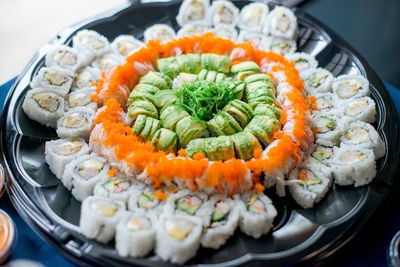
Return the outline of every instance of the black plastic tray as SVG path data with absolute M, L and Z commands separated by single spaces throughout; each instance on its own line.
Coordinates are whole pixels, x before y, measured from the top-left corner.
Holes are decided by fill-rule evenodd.
M 221 250 L 200 249 L 196 257 L 189 261 L 188 265 L 215 266 L 232 266 L 245 264 L 264 265 L 283 265 L 301 262 L 322 261 L 347 243 L 372 217 L 382 210 L 398 184 L 396 177 L 397 161 L 399 157 L 399 140 L 394 107 L 381 81 L 360 55 L 339 37 L 326 27 L 300 10 L 295 10 L 300 26 L 299 50 L 315 55 L 321 66 L 331 71 L 335 76 L 347 73 L 359 73 L 366 76 L 370 82 L 370 89 L 378 110 L 376 126 L 387 147 L 386 156 L 378 162 L 378 173 L 376 179 L 368 186 L 359 188 L 334 186 L 322 202 L 312 209 L 305 210 L 296 205 L 290 197 L 280 198 L 271 195 L 279 214 L 275 221 L 273 232 L 257 240 L 237 232 Z M 44 159 L 44 145 L 45 141 L 57 138 L 55 131 L 28 119 L 22 111 L 21 106 L 25 94 L 29 87 L 29 81 L 44 63 L 45 45 L 34 57 L 18 78 L 8 97 L 1 123 L 1 144 L 3 151 L 2 159 L 9 174 L 10 180 L 8 192 L 13 203 L 24 219 L 37 231 L 64 254 L 79 264 L 91 264 L 109 266 L 143 265 L 148 266 L 166 266 L 171 265 L 152 255 L 144 259 L 121 258 L 116 254 L 113 244 L 103 245 L 80 236 L 77 225 L 79 220 L 80 204 L 50 171 Z M 144 29 L 155 23 L 167 23 L 177 28 L 175 18 L 181 1 L 142 3 L 135 1 L 118 9 L 62 31 L 51 43 L 70 43 L 73 34 L 83 28 L 93 29 L 103 34 L 111 40 L 121 34 L 131 34 L 142 39 Z M 232 1 L 241 7 L 249 1 Z

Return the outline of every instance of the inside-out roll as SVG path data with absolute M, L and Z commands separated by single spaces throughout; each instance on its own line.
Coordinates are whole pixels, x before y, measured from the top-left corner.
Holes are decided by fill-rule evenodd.
M 92 63 L 92 67 L 99 69 L 101 71 L 109 71 L 111 70 L 122 63 L 123 61 L 123 57 L 117 54 L 113 53 L 106 53 L 96 58 Z
M 331 92 L 332 90 L 332 86 L 333 76 L 328 70 L 321 68 L 317 68 L 313 73 L 309 75 L 305 81 L 304 86 L 305 84 L 305 88 L 309 94 L 313 95 L 321 93 Z
M 340 139 L 342 132 L 342 124 L 339 118 L 335 115 L 320 113 L 312 115 L 313 121 L 315 128 L 316 143 L 322 145 L 331 147 L 339 145 Z
M 85 155 L 75 159 L 66 165 L 62 178 L 62 182 L 68 189 L 72 190 L 72 194 L 77 200 L 81 201 L 93 194 L 94 189 L 95 185 L 107 177 L 107 172 L 109 169 L 109 165 L 105 159 L 93 153 L 89 155 Z
M 289 176 L 289 190 L 292 196 L 298 204 L 304 208 L 311 208 L 323 198 L 329 190 L 332 181 L 331 177 L 331 172 L 329 168 L 312 160 L 306 160 L 297 168 L 292 171 Z
M 297 19 L 292 10 L 288 8 L 281 6 L 277 6 L 270 12 L 268 16 L 267 21 L 263 30 L 264 32 L 276 37 L 288 39 L 295 39 L 298 31 Z
M 80 68 L 90 63 L 93 59 L 93 55 L 89 53 L 80 53 L 75 49 L 65 45 L 55 45 L 50 48 L 46 55 L 46 59 L 45 59 L 47 67 L 58 67 L 70 70 L 74 72 Z
M 125 205 L 123 202 L 102 197 L 90 196 L 83 201 L 81 207 L 81 213 L 79 226 L 82 234 L 89 238 L 97 240 L 99 242 L 106 243 L 110 241 L 114 238 L 115 234 L 115 228 L 121 216 L 125 210 Z
M 213 1 L 211 7 L 210 12 L 210 16 L 211 22 L 213 26 L 224 25 L 231 26 L 235 26 L 237 22 L 239 14 L 239 10 L 232 2 L 224 0 L 216 0 L 218 1 Z
M 318 65 L 318 63 L 316 59 L 311 55 L 306 53 L 300 52 L 296 53 L 286 55 L 286 58 L 294 63 L 296 68 L 299 72 L 300 75 L 302 79 L 306 79 L 317 69 Z
M 81 137 L 88 141 L 88 139 L 93 126 L 93 121 L 95 113 L 94 110 L 87 107 L 77 107 L 72 109 L 71 109 L 62 116 L 57 122 L 57 133 L 60 138 L 66 138 Z
M 315 100 L 316 110 L 315 109 L 314 112 L 329 113 L 337 113 L 336 110 L 336 103 L 332 94 L 333 93 L 322 93 L 320 94 L 316 94 L 315 96 L 316 102 Z
M 150 40 L 168 41 L 176 37 L 175 31 L 172 28 L 172 27 L 166 24 L 153 24 L 155 25 L 151 26 L 145 30 L 144 35 L 144 39 L 147 43 Z
M 96 184 L 94 188 L 94 195 L 104 197 L 121 201 L 127 203 L 129 198 L 132 191 L 132 184 L 130 180 L 118 174 L 115 176 L 110 176 L 108 175 Z
M 266 21 L 269 11 L 269 9 L 267 5 L 263 3 L 255 2 L 257 3 L 252 3 L 247 5 L 242 8 L 240 12 L 238 26 L 242 29 L 248 30 L 249 31 L 253 31 L 260 32 Z
M 211 30 L 212 29 L 200 23 L 191 23 L 189 24 L 184 25 L 178 30 L 177 35 L 179 37 L 196 35 L 201 35 Z
M 375 156 L 372 150 L 365 149 L 345 146 L 343 146 L 336 150 L 330 164 L 336 183 L 340 185 L 350 185 L 354 184 L 355 187 L 362 186 L 367 184 L 371 182 L 376 175 L 376 167 Z
M 157 222 L 154 216 L 148 214 L 137 212 L 128 212 L 121 217 L 121 219 L 116 227 L 116 233 L 115 237 L 116 249 L 118 254 L 123 257 L 142 257 L 147 255 L 153 248 L 155 244 L 156 226 Z
M 57 178 L 61 179 L 65 169 L 65 166 L 73 160 L 77 158 L 85 155 L 89 153 L 89 148 L 87 144 L 84 139 L 80 138 L 74 139 L 61 139 L 49 141 L 45 142 L 45 159 L 48 164 L 51 171 L 55 174 Z
M 360 97 L 362 98 L 358 98 L 351 100 L 348 101 L 341 109 L 341 113 L 344 115 L 356 118 L 357 119 L 364 122 L 371 123 L 375 122 L 376 112 L 377 114 L 376 107 L 374 100 L 369 97 Z
M 217 249 L 226 243 L 229 237 L 233 235 L 238 224 L 239 218 L 239 208 L 234 204 L 236 204 L 234 200 L 225 196 L 219 195 L 214 195 L 209 200 L 213 205 L 209 224 L 205 227 L 203 235 L 201 241 L 201 246 L 209 248 Z
M 369 81 L 364 77 L 360 75 L 353 75 L 350 74 L 346 75 L 341 75 L 337 77 L 333 80 L 332 87 L 335 98 L 339 101 L 344 101 L 361 97 L 368 96 L 370 95 L 369 85 Z
M 149 186 L 144 187 L 139 185 L 133 185 L 133 189 L 130 196 L 128 200 L 128 209 L 132 211 L 137 211 L 144 212 L 147 214 L 153 214 L 158 215 L 164 210 L 165 201 L 157 196 L 157 192 Z
M 373 126 L 367 123 L 361 121 L 353 120 L 348 120 L 344 126 L 344 130 L 343 134 L 340 139 L 341 143 L 340 146 L 350 146 L 356 148 L 361 148 L 370 149 L 374 151 L 376 158 L 379 158 L 385 155 L 385 145 L 381 138 L 379 134 Z
M 264 46 L 265 39 L 264 35 L 260 33 L 242 30 L 241 30 L 238 37 L 238 41 L 243 42 L 249 42 L 257 48 L 260 49 Z
M 76 34 L 73 38 L 73 47 L 77 49 L 78 50 L 85 50 L 89 52 L 94 54 L 95 57 L 101 56 L 110 50 L 110 46 L 109 42 L 106 37 L 105 37 L 97 32 L 92 30 L 88 30 L 84 29 L 76 33 Z
M 32 120 L 36 121 L 43 125 L 55 128 L 59 119 L 64 115 L 64 109 L 65 101 L 63 97 L 59 95 L 48 89 L 38 88 L 27 91 L 29 92 L 25 96 L 22 108 L 27 116 Z
M 123 57 L 127 57 L 128 56 L 135 51 L 145 45 L 144 44 L 143 42 L 130 35 L 119 35 L 119 36 L 115 38 L 111 44 L 111 48 L 114 52 L 115 53 Z
M 99 79 L 101 74 L 101 70 L 97 68 L 91 66 L 87 66 L 77 71 L 75 80 L 73 85 L 70 91 L 74 91 L 79 89 L 92 87 L 93 82 L 95 82 Z
M 71 88 L 74 78 L 74 73 L 68 70 L 57 67 L 50 67 L 52 68 L 42 67 L 29 85 L 33 88 L 37 88 L 38 87 L 47 89 L 62 96 L 64 96 L 68 94 Z
M 66 109 L 68 110 L 79 107 L 86 107 L 95 110 L 97 110 L 97 102 L 92 101 L 92 97 L 95 93 L 95 88 L 91 87 L 92 88 L 83 89 L 72 92 L 66 96 Z
M 210 1 L 208 0 L 184 0 L 181 5 L 177 16 L 176 19 L 178 23 L 181 27 L 183 27 L 188 24 L 192 23 L 196 23 L 204 25 L 209 25 L 210 23 L 207 14 L 210 5 Z
M 293 40 L 281 38 L 280 37 L 268 36 L 264 44 L 263 49 L 265 50 L 269 50 L 276 53 L 283 54 L 283 55 L 290 54 L 295 52 L 297 48 L 296 42 Z
M 182 264 L 195 255 L 200 245 L 200 241 L 202 232 L 202 224 L 201 219 L 193 216 L 183 215 L 177 215 L 165 214 L 160 217 L 156 237 L 156 247 L 155 252 L 159 257 L 165 261 L 169 261 L 173 263 Z
M 238 33 L 236 29 L 234 27 L 221 24 L 222 25 L 217 25 L 216 27 L 211 30 L 214 34 L 216 36 L 223 38 L 232 40 L 236 40 L 238 35 Z
M 277 212 L 271 201 L 267 196 L 262 193 L 254 193 L 250 192 L 242 195 L 236 198 L 237 204 L 240 210 L 240 218 L 239 222 L 240 230 L 247 235 L 258 238 L 265 234 L 269 232 L 273 226 L 273 219 L 277 216 Z

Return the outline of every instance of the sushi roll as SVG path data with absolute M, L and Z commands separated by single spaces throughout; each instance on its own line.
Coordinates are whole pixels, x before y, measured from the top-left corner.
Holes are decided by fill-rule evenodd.
M 211 197 L 210 201 L 213 203 L 211 218 L 209 225 L 204 229 L 203 235 L 201 239 L 201 244 L 203 247 L 217 249 L 224 245 L 229 238 L 233 235 L 238 225 L 239 219 L 239 208 L 235 205 L 235 201 L 225 196 L 220 195 L 216 195 Z
M 243 7 L 240 12 L 238 26 L 242 29 L 250 31 L 261 32 L 262 28 L 264 25 L 266 21 L 269 11 L 269 9 L 267 5 L 263 3 L 252 3 Z
M 288 39 L 295 40 L 297 36 L 298 30 L 297 19 L 292 10 L 288 8 L 281 6 L 277 6 L 270 12 L 268 16 L 267 21 L 263 29 L 264 33 L 269 34 L 275 37 Z
M 263 49 L 265 50 L 269 50 L 273 52 L 285 55 L 294 53 L 297 50 L 297 46 L 295 41 L 278 37 L 273 36 L 269 36 L 268 38 L 267 36 Z
M 271 201 L 267 196 L 262 193 L 254 193 L 248 192 L 236 198 L 237 204 L 239 208 L 240 212 L 240 216 L 239 225 L 241 231 L 247 235 L 258 238 L 265 234 L 269 232 L 273 226 L 273 222 L 275 217 L 277 216 L 277 212 Z
M 236 153 L 236 158 L 239 158 L 247 161 L 253 158 L 256 151 L 260 151 L 262 150 L 261 146 L 256 137 L 249 132 L 240 132 L 233 135 L 232 136 L 233 141 Z
M 339 185 L 350 185 L 354 184 L 355 187 L 362 186 L 367 184 L 371 182 L 376 175 L 376 167 L 375 156 L 372 150 L 365 149 L 353 147 L 343 146 L 336 150 L 332 159 L 330 165 L 335 181 Z
M 323 198 L 329 190 L 331 184 L 332 178 L 331 172 L 328 167 L 325 166 L 314 161 L 305 161 L 297 168 L 292 171 L 289 176 L 289 190 L 292 196 L 297 203 L 304 208 L 311 208 Z
M 322 68 L 318 68 L 306 79 L 304 85 L 306 90 L 309 94 L 314 95 L 320 93 L 332 92 L 332 87 L 333 75 L 327 70 Z
M 139 117 L 137 116 L 143 115 L 148 117 L 155 118 L 154 119 L 158 117 L 158 111 L 157 109 L 152 102 L 144 100 L 139 100 L 134 102 L 128 107 L 128 111 L 127 113 L 129 118 L 130 118 L 134 121 Z
M 368 96 L 370 95 L 369 86 L 369 81 L 364 77 L 360 75 L 342 75 L 337 77 L 333 80 L 332 87 L 334 95 L 337 101 L 344 101 L 357 98 Z
M 344 130 L 343 134 L 340 139 L 341 143 L 340 146 L 350 146 L 354 148 L 358 148 L 369 149 L 373 150 L 376 158 L 384 157 L 385 153 L 385 145 L 380 136 L 373 126 L 367 123 L 361 121 L 351 120 L 343 126 Z
M 166 24 L 154 24 L 154 25 L 146 29 L 144 33 L 144 38 L 145 42 L 147 42 L 151 40 L 158 40 L 162 42 L 165 42 L 171 40 L 176 36 L 175 32 L 172 27 Z
M 224 0 L 216 0 L 218 1 L 213 1 L 210 11 L 210 16 L 211 22 L 213 26 L 224 25 L 230 26 L 233 27 L 235 26 L 238 20 L 239 14 L 239 10 L 232 2 Z
M 268 116 L 275 119 L 279 120 L 280 118 L 280 113 L 281 113 L 278 107 L 274 105 L 268 104 L 258 104 L 255 108 L 253 112 L 254 116 Z
M 181 5 L 177 16 L 176 19 L 178 23 L 181 27 L 186 27 L 184 26 L 192 23 L 196 23 L 202 25 L 208 25 L 209 23 L 208 19 L 207 18 L 207 13 L 210 5 L 210 1 L 208 0 L 184 0 Z
M 157 108 L 161 109 L 166 106 L 167 106 L 176 102 L 177 98 L 173 90 L 160 90 L 159 92 L 155 93 L 153 97 L 154 103 L 155 104 Z
M 57 94 L 64 96 L 68 94 L 71 88 L 74 78 L 74 73 L 68 70 L 57 67 L 52 67 L 50 68 L 44 67 L 39 70 L 37 75 L 35 76 L 30 84 L 31 88 L 44 88 Z
M 162 213 L 165 204 L 165 200 L 160 198 L 155 190 L 149 186 L 144 187 L 140 186 L 134 185 L 132 190 L 131 195 L 128 200 L 128 210 L 135 212 L 143 212 L 146 214 L 151 214 L 158 215 Z
M 311 155 L 312 159 L 319 163 L 328 164 L 332 158 L 334 153 L 333 148 L 319 145 L 313 145 L 313 147 L 311 149 Z
M 250 121 L 253 117 L 253 110 L 251 106 L 245 102 L 241 101 L 241 100 L 236 99 L 231 101 L 222 109 L 230 115 L 237 121 L 242 128 L 246 127 L 246 126 Z
M 372 123 L 375 121 L 376 111 L 376 106 L 374 101 L 369 97 L 363 97 L 355 99 L 348 101 L 341 110 L 341 111 L 343 115 L 353 117 L 361 121 L 363 121 L 367 123 Z
M 325 146 L 333 147 L 334 146 L 338 146 L 340 141 L 340 137 L 342 133 L 342 129 L 340 120 L 337 116 L 328 114 L 314 114 L 313 117 L 313 121 L 315 125 L 315 131 L 316 143 Z
M 96 58 L 92 63 L 92 67 L 101 71 L 106 71 L 106 72 L 111 70 L 122 63 L 124 59 L 123 57 L 114 53 L 106 53 Z
M 93 122 L 95 111 L 87 107 L 77 107 L 72 109 L 67 112 L 60 118 L 58 119 L 57 124 L 57 135 L 61 138 L 66 138 L 81 137 L 88 141 L 89 136 L 93 126 Z
M 65 187 L 71 190 L 72 188 L 72 194 L 77 200 L 81 201 L 93 194 L 93 192 L 95 185 L 106 177 L 107 177 L 107 172 L 109 169 L 109 165 L 105 159 L 95 154 L 91 154 L 89 155 L 85 155 L 75 159 L 65 166 L 65 170 L 62 177 L 62 181 Z
M 156 238 L 156 245 L 155 252 L 162 260 L 177 264 L 183 264 L 189 259 L 196 255 L 196 253 L 200 245 L 200 241 L 202 232 L 202 224 L 201 219 L 193 216 L 165 214 L 166 215 L 161 216 L 157 229 Z
M 183 87 L 186 83 L 190 83 L 194 82 L 198 79 L 198 75 L 194 74 L 187 73 L 181 72 L 183 73 L 178 74 L 178 76 L 174 78 L 172 88 L 175 89 L 179 89 Z M 205 71 L 207 70 L 203 70 L 201 71 Z M 225 74 L 221 74 L 224 75 L 225 77 Z M 215 72 L 214 72 L 215 74 L 217 73 Z
M 66 165 L 76 158 L 81 157 L 89 153 L 89 148 L 87 144 L 82 138 L 79 139 L 61 139 L 50 141 L 45 142 L 45 159 L 51 171 L 55 174 L 57 178 L 61 180 L 65 169 Z
M 97 240 L 97 241 L 102 243 L 106 243 L 110 241 L 114 238 L 115 234 L 115 228 L 119 221 L 125 210 L 125 205 L 123 202 L 106 198 L 94 196 L 90 196 L 83 201 L 81 207 L 81 213 L 79 226 L 82 234 L 88 238 Z
M 122 216 L 119 222 L 116 227 L 115 244 L 117 252 L 120 256 L 125 257 L 141 257 L 145 256 L 151 252 L 154 247 L 155 243 L 156 231 L 156 221 L 154 217 L 148 214 L 137 212 L 128 212 Z
M 149 117 L 145 115 L 139 115 L 136 120 L 134 124 L 132 129 L 132 133 L 136 135 L 141 137 L 144 141 L 151 141 L 157 131 L 161 128 L 161 122 L 158 120 L 151 117 Z
M 317 61 L 313 56 L 306 53 L 300 52 L 292 54 L 286 55 L 286 58 L 294 63 L 296 68 L 299 72 L 300 75 L 302 79 L 306 79 L 316 70 L 318 66 L 318 62 Z
M 87 29 L 77 32 L 73 38 L 72 43 L 73 41 L 73 47 L 79 51 L 87 51 L 94 54 L 95 57 L 98 57 L 106 53 L 110 50 L 110 44 L 106 37 L 105 37 L 97 32 L 92 30 L 85 30 Z
M 208 201 L 207 195 L 201 192 L 193 192 L 189 190 L 183 190 L 169 196 L 164 208 L 164 214 L 186 215 L 199 217 L 203 221 L 203 225 L 208 225 L 210 218 L 213 204 Z
M 243 131 L 245 131 L 249 132 L 255 136 L 258 140 L 266 146 L 268 146 L 272 141 L 272 137 L 275 132 L 275 131 L 279 130 L 281 126 L 279 121 L 276 119 L 263 115 L 257 115 L 259 116 L 254 116 L 253 118 Z
M 27 116 L 32 120 L 36 121 L 43 125 L 54 128 L 57 126 L 57 121 L 64 115 L 64 111 L 65 101 L 63 97 L 59 95 L 48 89 L 37 88 L 28 91 L 27 95 L 25 96 L 22 108 Z
M 190 116 L 188 112 L 181 107 L 176 105 L 167 105 L 161 110 L 160 119 L 161 122 L 163 127 L 173 131 L 175 131 L 176 124 L 181 120 L 186 117 Z
M 164 128 L 161 128 L 156 131 L 151 140 L 152 145 L 159 151 L 164 151 L 168 153 L 174 153 L 177 149 L 178 138 L 176 133 L 168 129 Z
M 202 153 L 210 160 L 214 161 L 231 159 L 235 157 L 235 152 L 233 143 L 233 139 L 229 136 L 220 136 L 218 137 L 214 137 L 194 139 L 187 144 L 186 150 L 188 157 L 194 157 L 198 153 Z
M 208 27 L 198 23 L 192 23 L 185 25 L 180 28 L 177 33 L 177 36 L 180 37 L 196 35 L 201 35 L 211 30 L 212 29 Z
M 83 89 L 72 92 L 66 96 L 66 110 L 68 110 L 79 107 L 86 107 L 92 109 L 96 111 L 97 109 L 97 102 L 92 101 L 92 98 L 95 93 L 95 88 L 91 87 L 93 88 Z
M 131 54 L 135 51 L 144 46 L 144 43 L 130 35 L 119 35 L 119 36 L 115 38 L 111 44 L 111 48 L 114 53 L 121 56 L 125 58 Z
M 238 37 L 238 41 L 241 42 L 250 42 L 255 48 L 262 49 L 264 45 L 265 39 L 264 35 L 260 33 L 242 30 L 241 30 Z
M 77 72 L 74 84 L 71 90 L 71 91 L 75 91 L 84 88 L 92 87 L 93 83 L 97 81 L 100 78 L 101 74 L 101 70 L 90 66 L 87 66 L 83 68 L 77 71 Z
M 132 184 L 130 180 L 119 175 L 113 176 L 107 176 L 97 183 L 94 188 L 94 195 L 97 196 L 104 197 L 121 201 L 127 203 L 130 195 L 132 191 L 131 186 Z
M 209 132 L 207 129 L 207 125 L 205 122 L 198 119 L 192 116 L 189 116 L 182 119 L 178 122 L 176 124 L 175 131 L 177 135 L 180 146 L 184 148 L 191 140 L 198 138 L 204 137 L 208 137 L 209 136 Z
M 332 93 L 323 93 L 319 94 L 316 94 L 315 97 L 316 112 L 326 113 L 330 113 L 334 111 L 336 111 L 336 105 Z
M 75 72 L 80 68 L 85 66 L 89 64 L 93 59 L 93 55 L 88 53 L 79 53 L 79 51 L 75 49 L 65 45 L 53 45 L 49 50 L 46 55 L 45 63 L 47 67 L 57 67 Z
M 223 38 L 232 40 L 236 40 L 238 36 L 238 33 L 235 27 L 224 25 L 223 24 L 221 25 L 216 26 L 210 31 L 213 32 L 215 36 Z

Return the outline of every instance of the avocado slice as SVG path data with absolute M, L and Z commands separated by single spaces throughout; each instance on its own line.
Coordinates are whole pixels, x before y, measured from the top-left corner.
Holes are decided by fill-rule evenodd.
M 188 112 L 178 106 L 174 105 L 168 105 L 163 108 L 161 112 L 160 119 L 163 127 L 171 130 L 174 131 L 177 123 L 178 122 L 184 118 L 190 116 Z
M 191 116 L 187 116 L 179 121 L 176 125 L 176 131 L 180 145 L 184 147 L 192 140 L 198 138 L 206 136 L 208 136 L 207 124 L 203 121 L 197 119 Z
M 157 130 L 152 139 L 151 142 L 156 148 L 158 150 L 160 150 L 168 152 L 173 152 L 176 150 L 177 140 L 177 134 L 168 129 L 164 128 L 161 128 Z
M 173 91 L 174 90 L 162 90 L 158 92 L 153 96 L 154 102 L 154 104 L 159 108 L 163 108 L 163 107 L 176 102 L 177 98 Z
M 133 102 L 128 108 L 128 116 L 134 119 L 135 121 L 137 117 L 141 114 L 151 117 L 157 118 L 158 116 L 158 111 L 156 107 L 151 102 L 142 100 L 140 100 Z
M 161 90 L 166 89 L 171 89 L 172 85 L 172 80 L 167 76 L 162 73 L 158 72 L 150 71 L 140 79 L 140 83 L 152 85 Z
M 134 124 L 132 131 L 135 135 L 139 135 L 145 127 L 146 121 L 147 116 L 142 114 L 138 116 Z
M 247 83 L 252 83 L 258 81 L 263 81 L 267 82 L 272 85 L 272 81 L 269 75 L 262 73 L 257 73 L 259 74 L 255 74 L 247 76 L 244 81 L 247 85 Z
M 219 72 L 225 73 L 229 73 L 230 67 L 230 61 L 229 56 L 225 55 L 209 54 L 201 54 L 201 58 L 202 68 L 208 70 L 213 70 Z
M 268 146 L 271 141 L 272 136 L 274 132 L 278 130 L 280 128 L 280 124 L 278 120 L 271 118 L 267 116 L 254 116 L 254 117 L 247 126 L 246 125 L 245 131 L 247 131 L 254 135 L 257 139 L 265 145 Z
M 202 153 L 206 156 L 207 156 L 206 151 L 206 138 L 200 138 L 198 139 L 194 139 L 189 142 L 186 147 L 186 150 L 188 157 L 192 157 L 197 153 Z
M 277 119 L 281 118 L 280 117 L 280 111 L 275 105 L 269 104 L 259 104 L 255 107 L 254 111 L 254 115 L 256 116 L 259 115 L 263 115 L 267 116 Z
M 230 72 L 233 74 L 237 74 L 241 72 L 249 71 L 254 72 L 260 72 L 260 68 L 257 63 L 256 63 L 252 61 L 243 61 L 245 62 L 241 62 L 232 66 Z

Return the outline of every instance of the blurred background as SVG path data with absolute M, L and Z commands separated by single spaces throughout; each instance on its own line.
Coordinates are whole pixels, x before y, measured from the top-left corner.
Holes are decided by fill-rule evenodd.
M 382 79 L 400 87 L 400 31 L 399 26 L 400 0 L 307 0 L 300 4 L 301 8 L 331 28 L 360 52 Z M 127 2 L 127 0 L 0 0 L 0 85 L 20 73 L 38 48 L 53 37 L 62 29 L 70 25 Z

